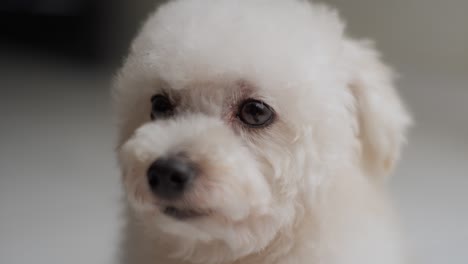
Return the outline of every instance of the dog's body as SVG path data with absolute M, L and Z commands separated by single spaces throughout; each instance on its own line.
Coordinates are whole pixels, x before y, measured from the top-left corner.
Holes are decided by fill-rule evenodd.
M 118 152 L 128 199 L 128 220 L 123 247 L 123 262 L 130 264 L 373 264 L 402 264 L 398 233 L 394 225 L 391 207 L 386 200 L 383 181 L 397 160 L 409 118 L 393 86 L 391 73 L 381 62 L 371 45 L 353 40 L 345 35 L 343 24 L 331 9 L 304 0 L 177 0 L 162 6 L 147 22 L 133 44 L 131 52 L 116 81 L 115 100 L 120 132 Z

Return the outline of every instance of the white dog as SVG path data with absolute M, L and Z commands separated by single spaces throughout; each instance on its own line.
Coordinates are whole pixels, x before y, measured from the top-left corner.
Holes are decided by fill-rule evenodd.
M 344 32 L 344 26 L 334 11 L 324 6 L 300 0 L 175 0 L 162 6 L 149 19 L 132 45 L 131 52 L 116 79 L 114 96 L 120 134 L 118 152 L 128 203 L 128 219 L 123 248 L 123 264 L 180 264 L 185 263 L 224 264 L 395 264 L 403 262 L 398 235 L 392 219 L 391 207 L 386 200 L 384 180 L 394 166 L 405 138 L 404 133 L 410 120 L 393 86 L 391 73 L 370 44 L 351 39 Z

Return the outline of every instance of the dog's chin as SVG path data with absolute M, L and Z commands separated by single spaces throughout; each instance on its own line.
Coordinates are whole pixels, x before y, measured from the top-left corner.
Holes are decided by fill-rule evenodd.
M 203 218 L 203 217 L 207 217 L 211 214 L 209 210 L 204 210 L 189 208 L 181 208 L 173 206 L 165 206 L 161 208 L 161 212 L 165 215 L 170 217 L 176 220 L 182 221 L 186 221 Z

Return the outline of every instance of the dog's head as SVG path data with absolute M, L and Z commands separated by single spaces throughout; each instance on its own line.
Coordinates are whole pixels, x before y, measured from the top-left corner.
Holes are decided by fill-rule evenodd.
M 388 172 L 397 157 L 408 118 L 392 85 L 390 73 L 381 63 L 371 47 L 346 38 L 343 33 L 343 26 L 334 12 L 323 6 L 313 5 L 306 1 L 172 1 L 161 7 L 147 22 L 133 44 L 131 52 L 116 79 L 114 96 L 120 132 L 118 153 L 123 175 L 123 182 L 132 208 L 145 227 L 182 241 L 178 254 L 188 257 L 200 245 L 214 243 L 227 250 L 222 257 L 234 259 L 262 249 L 280 232 L 292 227 L 309 209 L 320 192 L 326 192 L 326 185 L 337 175 L 357 170 L 374 178 L 380 177 Z

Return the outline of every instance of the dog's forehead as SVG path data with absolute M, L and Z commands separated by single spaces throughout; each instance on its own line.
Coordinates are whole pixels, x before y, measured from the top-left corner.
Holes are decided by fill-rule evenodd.
M 191 82 L 181 87 L 174 87 L 165 81 L 159 92 L 167 94 L 187 107 L 201 106 L 205 105 L 217 105 L 225 107 L 229 107 L 239 102 L 248 98 L 268 98 L 270 95 L 265 91 L 247 80 L 241 79 L 232 79 L 227 77 L 220 80 L 214 80 Z
M 275 83 L 304 78 L 312 73 L 319 74 L 338 52 L 342 35 L 343 27 L 335 13 L 321 6 L 312 5 L 307 1 L 247 1 L 241 5 L 235 4 L 236 1 L 221 1 L 212 1 L 209 6 L 198 6 L 197 1 L 171 1 L 150 17 L 132 46 L 131 57 L 140 62 L 140 67 L 148 68 L 157 73 L 174 87 L 184 87 L 190 83 L 202 81 L 212 81 L 227 74 L 232 74 L 259 84 L 268 81 Z M 283 10 L 288 10 L 296 15 L 285 14 Z

